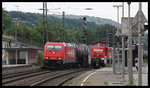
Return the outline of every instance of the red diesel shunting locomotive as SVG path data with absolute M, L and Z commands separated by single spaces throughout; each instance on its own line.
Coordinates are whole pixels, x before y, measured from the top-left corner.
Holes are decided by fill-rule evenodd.
M 104 67 L 106 63 L 106 61 L 109 56 L 109 51 L 108 44 L 99 42 L 100 43 L 94 43 L 92 46 L 92 50 L 91 61 L 91 65 L 95 68 L 96 67 L 100 67 L 100 66 Z
M 87 65 L 88 63 L 89 51 L 88 47 L 84 44 L 67 43 L 63 42 L 47 42 L 44 47 L 44 59 L 43 57 L 44 61 L 43 59 L 44 65 L 44 67 L 49 68 L 61 67 L 68 66 L 66 67 L 70 66 L 74 66 L 81 65 L 81 66 L 86 64 Z

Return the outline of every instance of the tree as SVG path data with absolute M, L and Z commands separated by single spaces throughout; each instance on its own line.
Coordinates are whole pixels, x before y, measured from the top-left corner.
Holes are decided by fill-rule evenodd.
M 11 16 L 7 13 L 9 12 L 5 11 L 2 7 L 2 30 L 4 33 L 6 29 L 10 26 L 11 22 Z

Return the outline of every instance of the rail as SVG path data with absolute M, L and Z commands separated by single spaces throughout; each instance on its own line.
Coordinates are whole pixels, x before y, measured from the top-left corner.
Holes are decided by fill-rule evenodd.
M 65 82 L 74 77 L 78 75 L 80 74 L 78 73 L 83 73 L 85 71 L 89 70 L 89 68 L 85 69 L 81 69 L 70 71 L 67 72 L 67 71 L 60 74 L 59 74 L 52 76 L 48 77 L 47 79 L 41 80 L 29 86 L 62 86 Z
M 40 75 L 52 72 L 48 70 L 45 71 L 39 70 L 40 71 L 32 72 L 25 74 L 16 75 L 8 77 L 3 78 L 2 83 L 3 87 L 4 86 L 10 83 L 20 80 L 25 79 L 31 77 Z

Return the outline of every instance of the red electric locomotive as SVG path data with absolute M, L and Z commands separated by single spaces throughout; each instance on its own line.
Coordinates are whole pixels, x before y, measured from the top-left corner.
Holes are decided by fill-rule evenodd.
M 100 66 L 104 67 L 106 64 L 107 59 L 109 56 L 109 50 L 108 45 L 109 44 L 100 42 L 98 43 L 94 43 L 92 46 L 92 50 L 91 61 L 91 65 L 95 68 L 96 67 L 100 67 Z
M 77 66 L 78 64 L 83 65 L 85 61 L 87 64 L 89 53 L 88 53 L 89 51 L 88 47 L 85 46 L 87 45 L 81 44 L 70 43 L 60 42 L 47 42 L 44 47 L 44 56 L 43 60 L 44 64 L 44 67 L 49 68 L 62 67 L 66 66 L 64 67 L 68 66 L 66 67 L 73 66 Z

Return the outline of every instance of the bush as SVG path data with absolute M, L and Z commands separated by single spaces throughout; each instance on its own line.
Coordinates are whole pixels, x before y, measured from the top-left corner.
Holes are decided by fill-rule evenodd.
M 104 81 L 104 85 L 108 86 L 108 81 Z
M 148 59 L 143 59 L 143 63 L 148 63 Z
M 2 64 L 6 64 L 6 60 L 2 60 Z
M 133 77 L 131 80 L 131 86 L 136 86 L 136 83 L 137 79 L 136 81 Z M 129 82 L 128 84 L 124 84 L 125 86 L 129 86 Z
M 105 68 L 106 67 L 112 67 L 112 64 L 106 64 Z
M 43 52 L 39 50 L 38 53 L 38 58 L 37 63 L 38 61 L 37 65 L 39 66 L 43 66 Z

